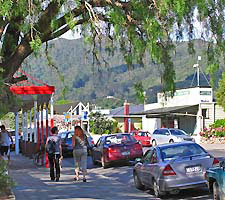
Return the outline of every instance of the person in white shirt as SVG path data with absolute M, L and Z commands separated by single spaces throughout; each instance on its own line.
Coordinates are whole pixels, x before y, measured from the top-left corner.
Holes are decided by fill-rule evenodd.
M 11 135 L 6 129 L 4 125 L 2 125 L 0 126 L 1 130 L 0 135 L 1 147 L 0 152 L 1 150 L 1 155 L 3 156 L 7 155 L 8 159 L 9 162 L 10 160 L 10 144 L 13 143 L 13 139 Z

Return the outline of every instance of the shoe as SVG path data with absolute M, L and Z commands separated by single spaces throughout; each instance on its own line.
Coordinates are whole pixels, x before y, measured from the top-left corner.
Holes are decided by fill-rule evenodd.
M 83 179 L 83 182 L 87 182 L 87 180 L 85 179 Z
M 74 176 L 74 181 L 79 181 L 79 178 L 75 177 Z
M 56 178 L 51 178 L 51 181 L 54 181 L 55 179 Z
M 56 178 L 56 182 L 59 182 L 59 178 Z

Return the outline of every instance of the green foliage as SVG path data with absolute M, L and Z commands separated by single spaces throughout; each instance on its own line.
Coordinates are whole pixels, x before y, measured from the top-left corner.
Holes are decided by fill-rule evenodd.
M 92 133 L 101 135 L 104 134 L 111 134 L 118 130 L 117 127 L 118 123 L 117 123 L 112 120 L 106 118 L 105 116 L 98 112 L 94 113 L 92 113 L 89 115 L 90 123 L 90 130 Z
M 30 45 L 33 51 L 35 56 L 37 56 L 39 52 L 39 50 L 40 50 L 42 46 L 42 42 L 40 37 L 38 36 L 36 36 L 35 39 L 33 39 L 30 43 Z
M 10 176 L 8 175 L 7 162 L 3 160 L 0 160 L 0 194 L 4 194 L 6 190 L 10 187 L 14 186 L 15 184 L 12 180 Z
M 56 105 L 67 104 L 72 103 L 72 101 L 63 99 L 55 102 Z
M 225 119 L 218 119 L 220 120 L 216 120 L 212 125 L 209 126 L 211 127 L 207 129 L 206 127 L 203 131 L 203 132 L 200 133 L 200 135 L 207 138 L 214 137 L 225 137 Z
M 224 110 L 225 113 L 225 72 L 223 72 L 221 80 L 219 82 L 219 86 L 217 91 L 216 94 L 218 104 L 222 106 Z
M 12 7 L 13 3 L 13 1 L 11 0 L 0 0 L 0 15 L 1 15 L 5 17 L 9 17 L 10 15 L 10 11 Z
M 119 64 L 115 58 L 115 65 L 125 64 L 130 70 L 137 65 L 142 66 L 148 66 L 154 62 L 154 68 L 158 69 L 160 80 L 149 77 L 147 82 L 154 81 L 161 84 L 164 92 L 168 91 L 175 92 L 175 86 L 176 76 L 183 76 L 176 71 L 177 67 L 172 56 L 177 53 L 175 46 L 181 41 L 188 40 L 188 48 L 187 53 L 193 54 L 198 51 L 198 47 L 194 46 L 193 40 L 198 35 L 205 39 L 208 43 L 202 54 L 207 56 L 208 65 L 216 64 L 220 65 L 224 59 L 225 52 L 224 31 L 225 6 L 224 1 L 211 1 L 199 0 L 195 1 L 183 0 L 178 0 L 174 1 L 168 0 L 146 1 L 141 0 L 119 1 L 109 1 L 103 0 L 95 2 L 91 0 L 87 1 L 76 0 L 72 1 L 57 0 L 51 1 L 33 1 L 21 0 L 17 1 L 7 0 L 0 0 L 0 34 L 2 46 L 0 54 L 1 55 L 0 68 L 4 68 L 4 72 L 0 72 L 0 77 L 8 80 L 10 85 L 14 83 L 12 77 L 24 62 L 27 57 L 33 53 L 37 56 L 42 43 L 48 41 L 52 40 L 60 36 L 70 29 L 79 27 L 83 35 L 87 35 L 86 39 L 93 47 L 88 47 L 88 51 L 92 53 L 92 60 L 89 55 L 89 68 L 97 62 L 100 72 L 100 64 L 108 65 L 108 57 L 105 58 L 101 56 L 103 49 L 101 46 L 102 42 L 102 35 L 108 36 L 112 44 L 118 47 L 123 58 L 123 62 Z M 128 88 L 132 88 L 134 85 L 124 84 L 121 93 L 127 96 L 129 92 Z M 86 96 L 90 93 L 92 97 L 97 96 L 96 91 L 90 92 L 91 85 L 87 85 L 89 92 L 79 97 L 86 100 Z M 81 60 L 85 54 L 79 52 L 81 46 L 75 46 Z M 200 22 L 202 28 L 195 27 L 196 19 Z M 82 63 L 77 71 L 81 72 L 86 64 Z M 3 94 L 6 96 L 1 95 L 1 99 L 8 98 L 8 94 Z M 94 82 L 95 88 L 103 84 Z M 82 90 L 79 87 L 76 92 L 80 95 Z M 56 52 L 56 56 L 63 59 L 60 53 Z M 73 97 L 74 93 L 68 94 L 67 97 Z M 216 68 L 214 65 L 214 69 L 210 72 L 215 72 Z M 212 83 L 215 79 L 212 75 Z M 147 59 L 153 62 L 146 62 Z M 40 72 L 40 68 L 35 65 Z M 104 30 L 100 29 L 104 26 Z
M 134 87 L 136 91 L 136 93 L 139 103 L 143 104 L 145 100 L 145 93 L 143 87 L 142 82 L 137 82 L 134 86 Z

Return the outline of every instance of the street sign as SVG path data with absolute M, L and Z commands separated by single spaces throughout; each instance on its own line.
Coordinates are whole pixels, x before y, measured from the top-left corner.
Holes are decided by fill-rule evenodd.
M 72 117 L 71 114 L 72 113 L 65 113 L 64 116 L 64 120 L 66 123 L 71 122 Z

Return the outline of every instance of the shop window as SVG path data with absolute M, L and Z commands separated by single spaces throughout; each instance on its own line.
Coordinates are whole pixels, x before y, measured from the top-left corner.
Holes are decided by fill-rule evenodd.
M 203 117 L 208 119 L 209 117 L 209 113 L 208 109 L 202 109 L 202 115 Z

